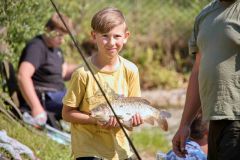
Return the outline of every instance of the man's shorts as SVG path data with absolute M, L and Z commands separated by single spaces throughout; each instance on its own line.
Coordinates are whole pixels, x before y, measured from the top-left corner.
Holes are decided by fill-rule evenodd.
M 208 142 L 208 160 L 235 160 L 240 159 L 240 120 L 214 120 L 210 121 L 209 131 Z

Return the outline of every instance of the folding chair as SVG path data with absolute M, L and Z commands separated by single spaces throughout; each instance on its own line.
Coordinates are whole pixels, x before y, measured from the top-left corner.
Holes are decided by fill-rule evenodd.
M 20 100 L 24 99 L 23 98 L 20 92 L 19 88 L 17 84 L 16 75 L 13 65 L 9 62 L 4 60 L 0 62 L 0 67 L 2 83 L 2 87 L 4 92 L 8 93 L 11 99 L 15 105 L 9 104 L 12 106 L 11 111 L 19 118 L 21 118 L 22 117 L 20 104 Z M 48 122 L 47 123 L 51 125 L 53 127 L 60 130 L 62 129 L 60 125 L 56 119 L 54 113 L 46 111 L 47 113 L 48 118 Z M 44 89 L 38 88 L 36 91 L 40 100 L 41 104 L 42 102 L 43 107 L 45 107 L 45 102 L 46 98 L 45 91 Z

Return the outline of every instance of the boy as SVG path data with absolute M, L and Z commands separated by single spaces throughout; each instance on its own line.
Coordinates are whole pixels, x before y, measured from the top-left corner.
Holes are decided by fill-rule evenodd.
M 102 103 L 106 102 L 98 86 L 86 65 L 84 65 L 76 70 L 73 75 L 70 82 L 69 87 L 63 101 L 64 105 L 62 115 L 65 120 L 72 123 L 71 129 L 73 154 L 76 160 L 111 159 L 121 159 L 119 160 L 131 159 L 132 154 L 127 140 L 123 132 L 117 123 L 116 118 L 112 117 L 110 119 L 105 125 L 97 121 L 90 116 L 90 110 Z M 109 100 L 112 100 L 118 96 L 130 97 L 128 96 L 140 97 L 140 91 L 139 76 L 137 67 L 131 62 L 118 55 L 130 34 L 127 28 L 123 14 L 118 9 L 112 8 L 105 8 L 94 15 L 91 24 L 93 30 L 91 33 L 93 39 L 96 43 L 98 48 L 98 52 L 89 58 L 88 62 L 101 86 L 106 94 Z M 137 113 L 132 119 L 132 126 L 139 126 L 143 121 Z

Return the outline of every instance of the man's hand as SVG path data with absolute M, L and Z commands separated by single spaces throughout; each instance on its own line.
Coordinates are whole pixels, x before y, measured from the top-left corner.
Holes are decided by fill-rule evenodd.
M 41 105 L 33 107 L 32 106 L 31 114 L 34 118 L 35 117 L 40 114 L 46 111 L 44 109 Z
M 45 111 L 41 113 L 34 117 L 34 118 L 36 125 L 42 127 L 46 125 L 47 119 L 47 115 Z
M 185 127 L 179 128 L 172 140 L 172 144 L 174 153 L 178 156 L 181 157 L 186 157 L 184 156 L 188 153 L 187 152 L 185 149 L 185 145 L 186 141 L 190 134 L 190 128 L 186 126 Z

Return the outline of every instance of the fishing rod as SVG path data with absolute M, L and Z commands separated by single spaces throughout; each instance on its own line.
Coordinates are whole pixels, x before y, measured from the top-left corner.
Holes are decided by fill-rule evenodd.
M 93 77 L 105 99 L 111 110 L 116 118 L 117 121 L 120 127 L 124 133 L 129 143 L 138 159 L 139 160 L 141 160 L 141 158 L 135 147 L 132 142 L 123 126 L 120 121 L 111 104 L 102 88 L 100 84 L 95 76 L 93 71 L 87 61 L 83 53 L 84 53 L 80 46 L 77 43 L 74 37 L 67 25 L 63 19 L 58 9 L 53 1 L 54 0 L 50 0 L 51 3 L 61 20 L 67 30 L 68 33 L 70 37 L 81 56 L 83 60 Z

